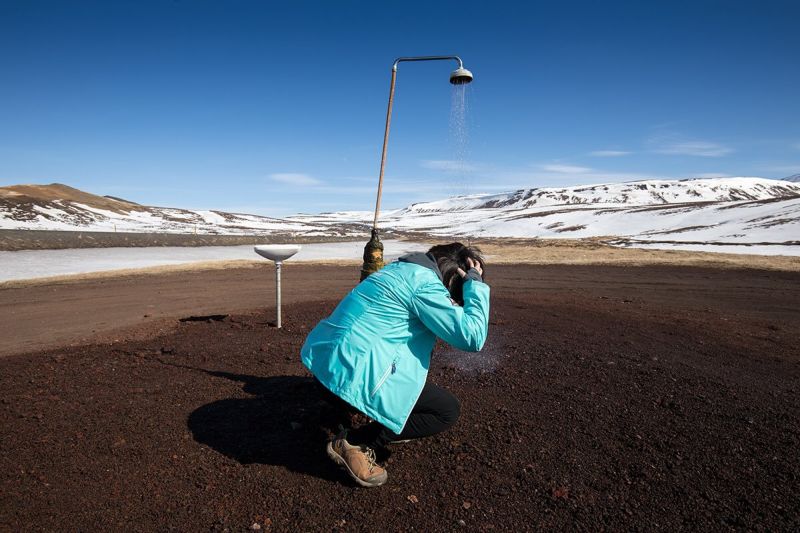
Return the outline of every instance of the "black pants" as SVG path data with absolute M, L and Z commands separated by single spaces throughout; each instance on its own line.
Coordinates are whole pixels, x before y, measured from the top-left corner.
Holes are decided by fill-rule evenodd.
M 386 445 L 394 441 L 413 439 L 425 437 L 440 433 L 451 427 L 457 420 L 460 414 L 460 405 L 458 399 L 448 391 L 431 383 L 426 383 L 417 401 L 410 414 L 403 431 L 399 434 L 374 421 L 356 429 L 348 428 L 348 442 L 355 445 L 366 445 L 378 451 L 384 450 Z M 342 420 L 349 420 L 349 415 L 358 411 L 326 388 L 321 383 L 317 382 L 325 400 L 337 410 Z

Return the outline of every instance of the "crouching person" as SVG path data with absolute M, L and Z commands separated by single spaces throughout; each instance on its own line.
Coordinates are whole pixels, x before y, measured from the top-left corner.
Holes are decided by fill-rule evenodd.
M 301 352 L 302 361 L 320 383 L 330 402 L 344 409 L 359 411 L 373 421 L 356 429 L 345 427 L 326 447 L 331 459 L 344 468 L 359 485 L 367 487 L 380 486 L 388 480 L 387 471 L 378 464 L 378 457 L 384 457 L 388 444 L 435 435 L 456 423 L 460 411 L 459 402 L 450 392 L 431 383 L 426 383 L 431 353 L 437 337 L 456 348 L 467 351 L 480 351 L 487 337 L 490 288 L 483 282 L 484 260 L 479 250 L 456 243 L 432 247 L 427 253 L 410 253 L 368 277 L 347 295 L 328 318 L 321 321 L 308 335 Z

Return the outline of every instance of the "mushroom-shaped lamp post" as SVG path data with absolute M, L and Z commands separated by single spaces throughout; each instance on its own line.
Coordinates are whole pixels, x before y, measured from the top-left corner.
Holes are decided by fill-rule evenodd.
M 276 309 L 277 315 L 276 324 L 277 328 L 282 328 L 281 313 L 281 272 L 282 262 L 288 259 L 297 253 L 301 249 L 301 245 L 282 245 L 277 244 L 273 245 L 256 245 L 254 248 L 255 252 L 265 258 L 275 262 L 276 270 Z

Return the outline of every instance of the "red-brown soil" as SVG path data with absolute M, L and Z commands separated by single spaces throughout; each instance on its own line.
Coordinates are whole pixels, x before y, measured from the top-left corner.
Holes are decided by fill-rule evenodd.
M 482 354 L 463 354 L 439 346 L 434 356 L 430 379 L 454 392 L 462 401 L 462 419 L 442 436 L 397 446 L 388 464 L 389 484 L 379 489 L 359 489 L 326 457 L 323 446 L 331 410 L 320 401 L 297 356 L 305 335 L 346 290 L 353 268 L 305 267 L 323 278 L 314 296 L 287 305 L 284 330 L 269 327 L 273 310 L 238 313 L 222 320 L 173 322 L 155 338 L 145 322 L 122 342 L 60 348 L 0 359 L 0 530 L 144 531 L 247 530 L 257 523 L 262 531 L 389 530 L 446 531 L 461 527 L 474 530 L 798 530 L 800 526 L 800 304 L 800 273 L 682 268 L 649 268 L 508 266 L 490 270 L 493 291 L 490 339 Z M 212 272 L 173 282 L 201 294 Z M 150 277 L 140 279 L 140 293 L 167 289 Z M 222 297 L 203 313 L 226 312 L 235 303 Z M 241 271 L 229 271 L 232 288 Z

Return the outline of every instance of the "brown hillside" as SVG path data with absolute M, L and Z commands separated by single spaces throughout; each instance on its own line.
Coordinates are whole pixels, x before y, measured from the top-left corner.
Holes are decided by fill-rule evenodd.
M 142 209 L 140 205 L 130 202 L 92 194 L 58 183 L 47 185 L 28 184 L 0 187 L 0 198 L 21 203 L 47 203 L 59 200 L 80 203 L 92 207 L 112 211 L 118 213 L 127 213 L 136 208 Z

